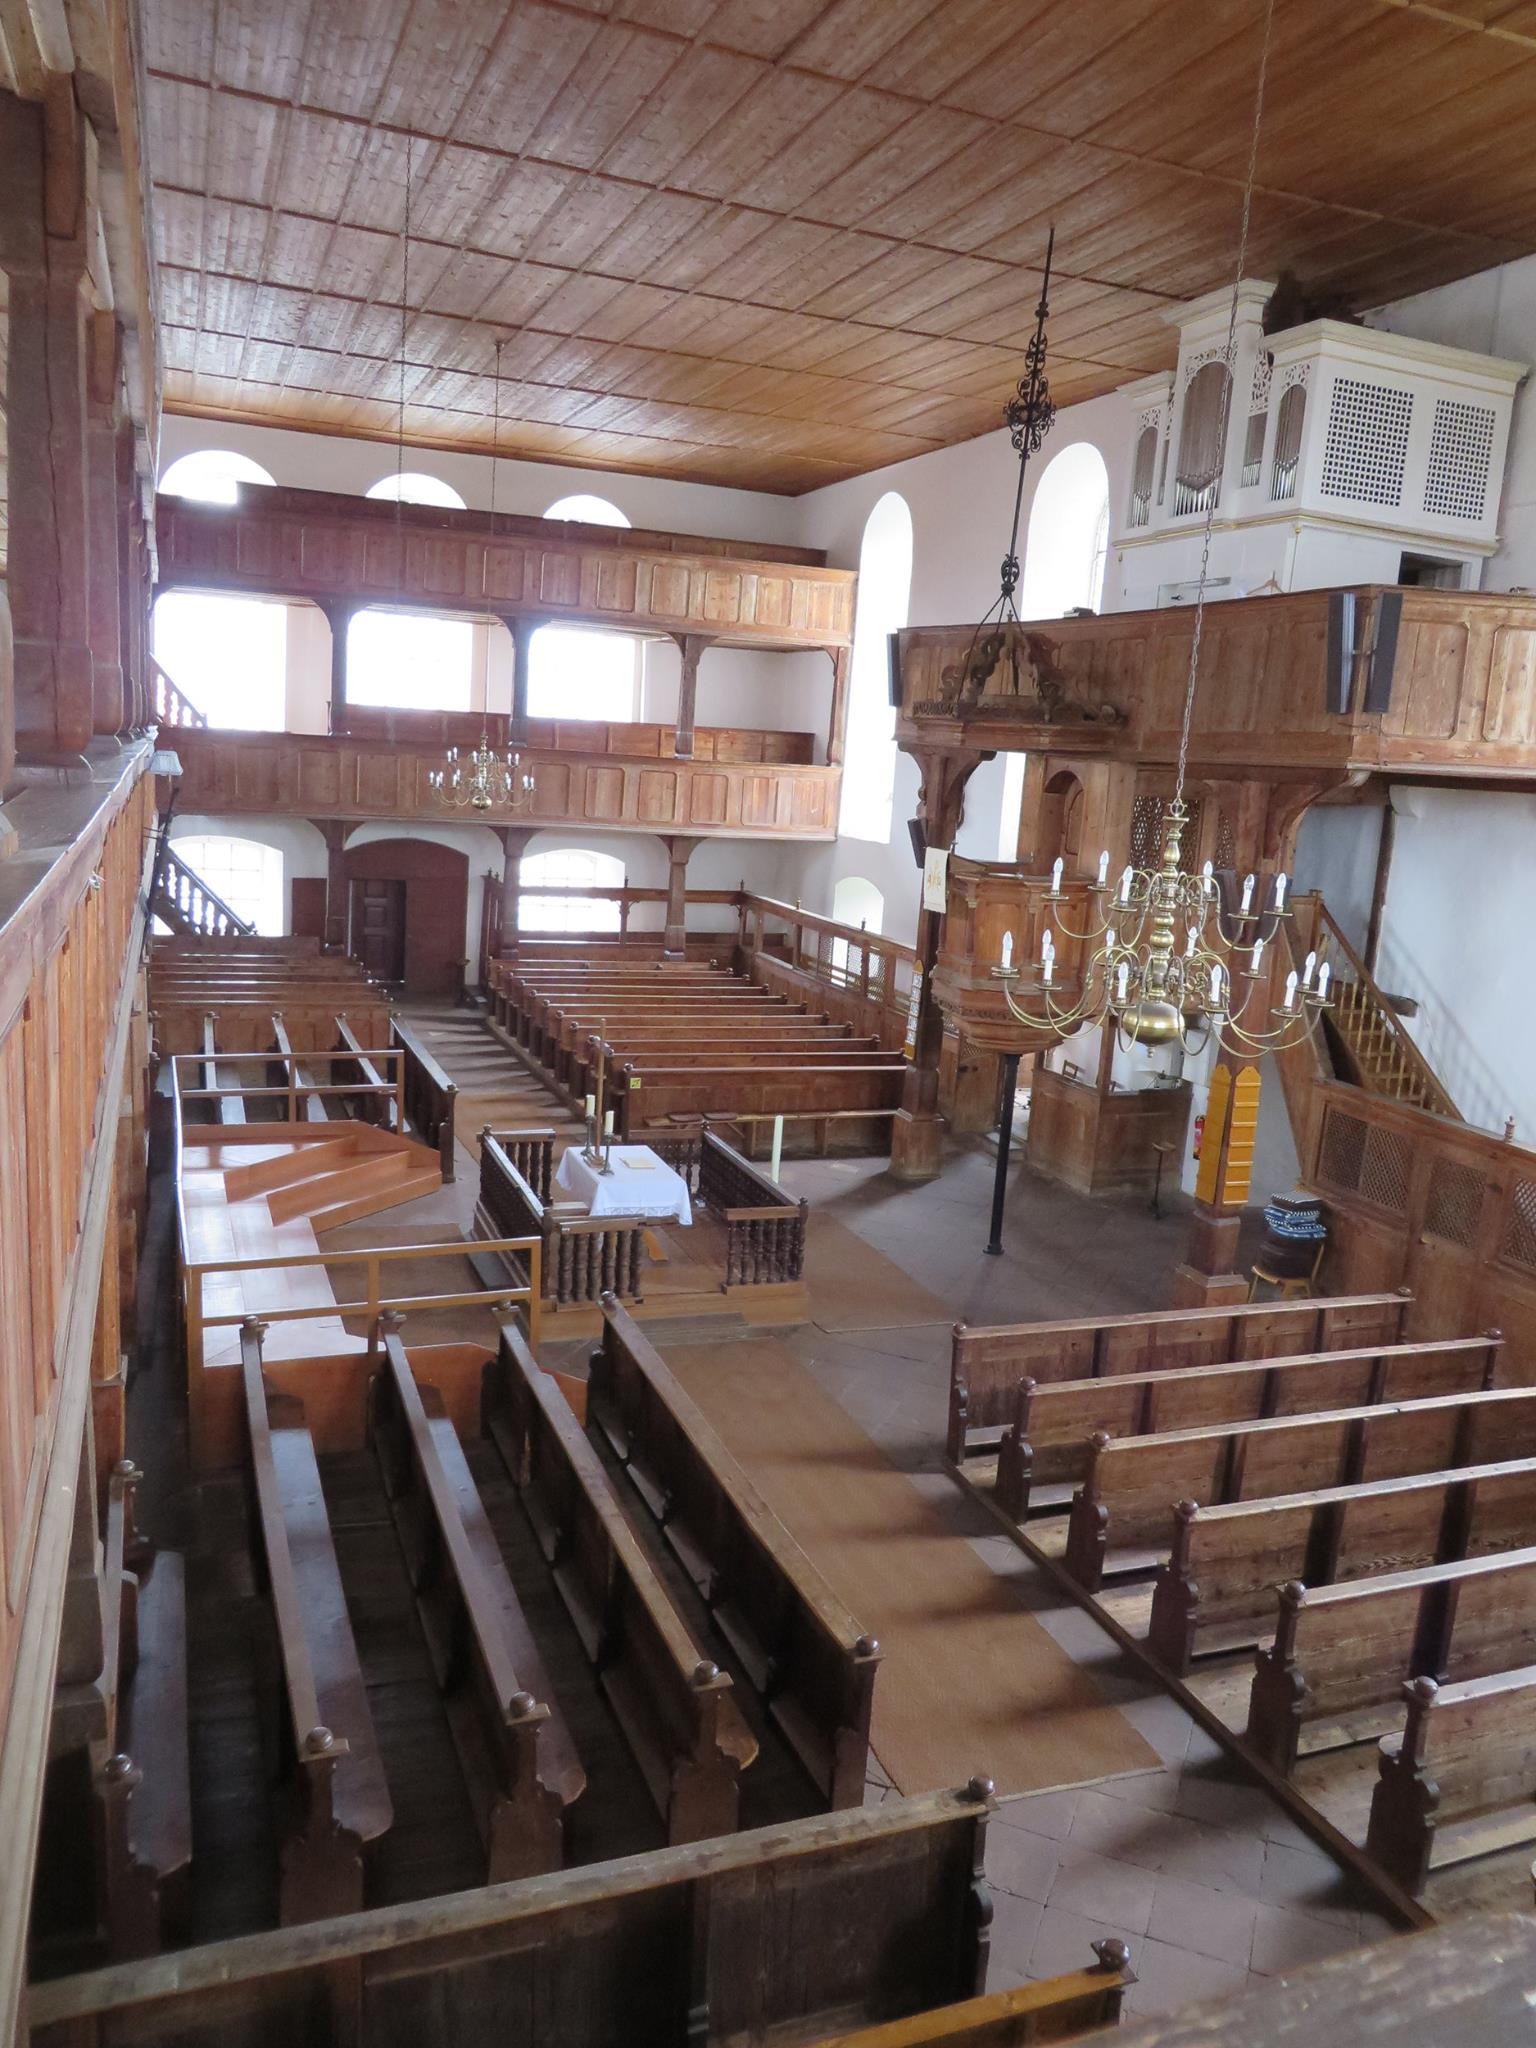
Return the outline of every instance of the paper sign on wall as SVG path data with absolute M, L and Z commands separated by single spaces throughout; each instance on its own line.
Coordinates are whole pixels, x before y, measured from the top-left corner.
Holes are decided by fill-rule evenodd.
M 925 852 L 923 872 L 922 906 L 925 911 L 943 914 L 947 904 L 947 868 L 949 853 L 947 849 L 929 847 Z

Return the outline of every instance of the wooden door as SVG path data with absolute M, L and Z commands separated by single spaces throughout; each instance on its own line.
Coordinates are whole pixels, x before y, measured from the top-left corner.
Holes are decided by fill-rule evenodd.
M 386 982 L 402 982 L 405 976 L 406 908 L 406 883 L 402 880 L 360 878 L 353 881 L 351 903 L 351 941 L 349 950 L 371 976 Z

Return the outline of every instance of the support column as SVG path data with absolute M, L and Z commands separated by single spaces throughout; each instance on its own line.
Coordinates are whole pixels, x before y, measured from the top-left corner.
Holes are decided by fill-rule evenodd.
M 846 646 L 827 650 L 833 666 L 833 689 L 828 731 L 827 764 L 839 766 L 844 762 L 846 747 L 846 733 L 849 709 L 849 683 L 852 648 Z
M 496 956 L 509 957 L 515 952 L 519 918 L 519 880 L 521 860 L 536 828 L 526 827 L 500 827 L 499 832 L 504 852 L 504 865 L 500 893 Z
M 931 985 L 942 933 L 943 913 L 924 909 L 919 912 L 916 941 L 920 987 L 911 1061 L 903 1086 L 903 1099 L 893 1123 L 890 1174 L 900 1180 L 926 1180 L 939 1176 L 942 1129 L 937 1103 L 944 1019 Z M 919 846 L 951 848 L 963 813 L 963 792 L 971 774 L 988 755 L 978 752 L 949 752 L 913 747 L 922 777 L 918 816 L 914 823 L 914 849 L 921 865 Z
M 348 627 L 355 611 L 364 608 L 348 599 L 320 598 L 315 600 L 327 616 L 331 633 L 329 730 L 333 735 L 347 732 L 348 693 L 347 652 Z
M 114 736 L 129 729 L 131 721 L 125 694 L 123 631 L 124 542 L 128 510 L 121 493 L 119 420 L 120 366 L 120 333 L 112 312 L 96 312 L 91 318 L 89 410 L 86 434 L 90 539 L 88 598 L 93 670 L 94 731 L 98 737 Z
M 694 751 L 698 671 L 702 653 L 714 643 L 710 636 L 697 634 L 676 635 L 682 654 L 682 661 L 675 741 L 675 755 L 680 758 L 692 758 Z
M 328 951 L 346 952 L 348 936 L 348 893 L 345 860 L 346 823 L 339 820 L 312 820 L 326 840 L 328 855 L 325 938 L 325 946 Z
M 1001 1234 L 1004 1216 L 1018 1071 L 1021 1055 L 1017 1052 L 1007 1052 L 1002 1057 L 1003 1089 L 989 1241 L 984 1249 L 989 1255 L 1000 1255 L 1003 1249 Z
M 665 927 L 663 941 L 663 957 L 682 958 L 686 953 L 686 872 L 689 859 L 698 842 L 698 838 L 678 835 L 661 835 L 668 854 L 669 864 Z
M 513 644 L 511 723 L 513 736 L 519 739 L 527 729 L 528 713 L 530 642 L 538 623 L 520 614 L 502 614 Z
M 86 418 L 87 371 L 86 128 L 76 104 L 70 76 L 51 78 L 40 106 L 0 94 L 0 186 L 7 194 L 0 255 L 9 283 L 7 411 L 10 524 L 8 576 L 14 638 L 16 743 L 19 760 L 53 770 L 69 767 L 90 741 L 96 723 L 89 625 Z

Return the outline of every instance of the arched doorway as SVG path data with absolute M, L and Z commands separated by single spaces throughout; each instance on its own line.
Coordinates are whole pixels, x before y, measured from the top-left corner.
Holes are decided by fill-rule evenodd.
M 1063 769 L 1048 779 L 1041 797 L 1038 860 L 1041 867 L 1049 867 L 1059 856 L 1069 874 L 1076 871 L 1079 861 L 1083 803 L 1083 787 L 1077 776 Z
M 348 949 L 372 975 L 416 995 L 457 995 L 464 985 L 468 899 L 468 857 L 462 852 L 423 838 L 376 839 L 348 849 L 344 857 L 348 884 Z

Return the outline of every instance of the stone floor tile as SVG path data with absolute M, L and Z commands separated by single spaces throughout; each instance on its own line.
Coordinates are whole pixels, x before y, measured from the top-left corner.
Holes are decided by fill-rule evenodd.
M 1071 1845 L 1154 1872 L 1162 1870 L 1167 1850 L 1166 1831 L 1169 1816 L 1163 1811 L 1109 1798 L 1096 1787 L 1080 1794 L 1069 1838 Z
M 1162 1837 L 1168 1848 L 1160 1869 L 1211 1889 L 1233 1889 L 1250 1898 L 1259 1898 L 1265 1846 L 1258 1834 L 1214 1828 L 1173 1813 L 1167 1816 Z
M 1183 1776 L 1178 1766 L 1103 1781 L 1095 1788 L 1106 1798 L 1156 1811 L 1168 1812 L 1174 1810 Z
M 1054 1840 L 1065 1840 L 1069 1834 L 1080 1794 L 1076 1789 L 1033 1794 L 1000 1801 L 994 1818 L 997 1822 L 1027 1830 Z
M 1059 1845 L 1047 1837 L 1019 1827 L 989 1828 L 985 1864 L 988 1883 L 1012 1895 L 1045 1904 L 1058 1869 Z
M 1172 1699 L 1159 1695 L 1143 1700 L 1130 1702 L 1118 1709 L 1145 1738 L 1164 1762 L 1183 1764 L 1196 1728 L 1187 1713 Z
M 1151 1938 L 1137 1944 L 1134 1959 L 1137 1981 L 1126 1994 L 1125 2011 L 1131 2017 L 1150 2017 L 1171 2013 L 1196 2003 L 1228 1997 L 1247 1989 L 1249 1974 L 1247 1968 Z
M 1258 1910 L 1258 1904 L 1235 1893 L 1192 1883 L 1167 1872 L 1158 1877 L 1147 1933 L 1159 1941 L 1244 1969 L 1248 1968 Z
M 1263 1976 L 1279 1975 L 1315 1962 L 1356 1945 L 1356 1933 L 1344 1925 L 1319 1919 L 1307 1913 L 1282 1906 L 1262 1904 L 1258 1907 L 1250 1967 Z
M 1031 1955 L 1045 1908 L 1041 1903 L 1003 1892 L 993 1894 L 993 1914 L 991 1923 L 987 1986 L 991 1990 L 1002 1990 L 1029 1980 Z
M 1185 1764 L 1173 1810 L 1189 1818 L 1219 1827 L 1250 1829 L 1262 1835 L 1275 1804 L 1271 1795 L 1240 1772 L 1237 1767 L 1224 1758 L 1220 1764 L 1196 1767 Z
M 1028 1976 L 1032 1981 L 1094 1966 L 1093 1941 L 1116 1937 L 1126 1942 L 1131 1951 L 1133 1969 L 1141 1942 L 1136 1933 L 1121 1926 L 1097 1920 L 1067 1908 L 1048 1904 L 1041 1914 L 1028 1965 Z
M 1269 1905 L 1303 1912 L 1310 1917 L 1347 1928 L 1352 1934 L 1358 1931 L 1360 1900 L 1357 1890 L 1334 1862 L 1315 1849 L 1298 1849 L 1282 1843 L 1266 1842 L 1258 1896 Z
M 1050 1887 L 1047 1904 L 1139 1934 L 1145 1931 L 1150 1916 L 1157 1874 L 1139 1866 L 1083 1848 L 1070 1839 L 1059 1847 L 1058 1867 Z

